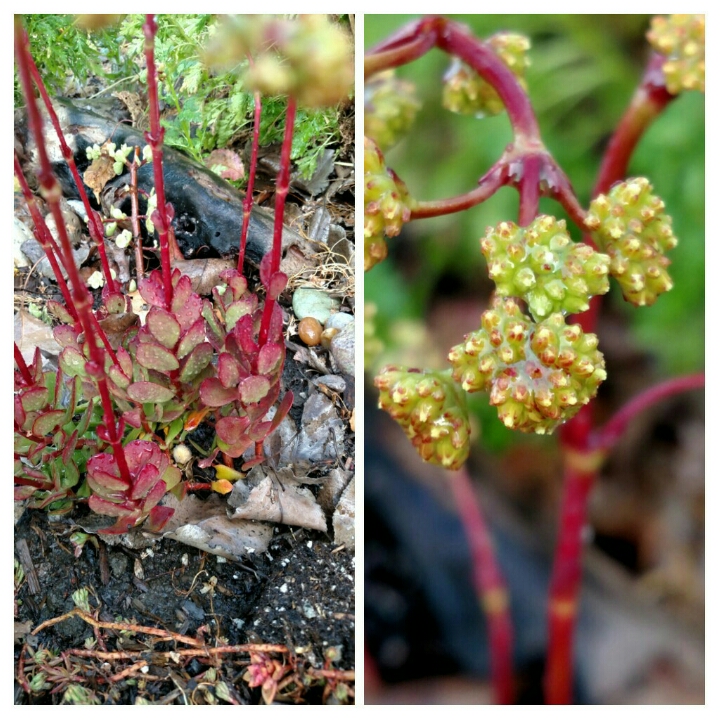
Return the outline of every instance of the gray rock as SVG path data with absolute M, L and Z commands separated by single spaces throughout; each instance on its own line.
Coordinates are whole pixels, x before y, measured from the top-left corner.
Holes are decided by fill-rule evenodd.
M 353 321 L 347 325 L 336 335 L 331 339 L 330 351 L 332 356 L 341 372 L 355 377 L 355 325 Z
M 325 292 L 314 288 L 299 288 L 294 292 L 292 304 L 294 314 L 298 319 L 302 319 L 306 317 L 313 317 L 323 324 L 327 321 L 333 311 L 339 307 L 339 300 L 331 297 Z
M 327 320 L 325 324 L 325 329 L 329 329 L 331 328 L 341 330 L 350 323 L 354 321 L 354 316 L 348 313 L 339 312 L 337 313 L 333 313 Z
M 344 378 L 338 375 L 325 375 L 312 379 L 311 381 L 313 385 L 317 386 L 321 384 L 336 392 L 341 393 L 345 391 L 347 384 Z

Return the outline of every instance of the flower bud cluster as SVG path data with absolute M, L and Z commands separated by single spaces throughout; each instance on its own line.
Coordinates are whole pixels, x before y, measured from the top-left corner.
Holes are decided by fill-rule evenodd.
M 270 96 L 285 94 L 294 96 L 299 103 L 311 107 L 335 105 L 346 97 L 352 86 L 354 75 L 350 38 L 338 25 L 330 22 L 325 15 L 301 15 L 292 20 L 277 17 L 258 15 L 235 15 L 227 17 L 207 52 L 207 60 L 214 65 L 234 65 L 250 56 L 255 57 L 245 75 L 246 87 Z
M 654 17 L 647 37 L 653 48 L 668 58 L 663 67 L 667 89 L 670 93 L 677 94 L 683 90 L 698 90 L 705 93 L 705 15 L 676 14 L 669 17 Z
M 423 460 L 451 470 L 458 470 L 468 457 L 470 426 L 462 395 L 447 373 L 434 372 L 388 366 L 375 379 L 375 385 L 380 391 L 379 405 L 399 423 Z
M 444 78 L 443 103 L 445 108 L 459 114 L 471 114 L 480 117 L 496 115 L 504 110 L 504 104 L 492 85 L 484 80 L 479 74 L 459 59 L 455 59 Z M 530 40 L 525 36 L 512 33 L 499 33 L 489 38 L 486 42 L 518 79 L 521 86 L 526 89 L 525 72 L 530 63 L 527 52 L 530 48 Z
M 677 239 L 673 233 L 670 217 L 664 214 L 665 205 L 660 198 L 652 194 L 652 186 L 646 178 L 632 178 L 614 186 L 607 195 L 600 195 L 592 201 L 585 223 L 603 249 L 610 257 L 610 274 L 618 280 L 626 300 L 638 306 L 653 305 L 659 294 L 672 289 L 672 281 L 666 269 L 670 262 L 664 253 L 677 246 Z
M 525 300 L 533 317 L 537 321 L 553 313 L 575 313 L 587 310 L 592 296 L 606 293 L 609 288 L 608 275 L 609 257 L 594 250 L 588 244 L 572 242 L 566 230 L 565 221 L 541 214 L 528 227 L 519 227 L 511 222 L 502 222 L 494 228 L 489 227 L 480 243 L 482 252 L 487 261 L 489 276 L 496 283 L 498 295 L 519 297 Z
M 604 358 L 597 348 L 598 340 L 594 334 L 584 334 L 579 325 L 566 326 L 562 313 L 555 313 L 536 325 L 523 314 L 518 304 L 511 298 L 495 296 L 491 308 L 482 315 L 480 329 L 466 335 L 464 342 L 454 347 L 448 356 L 453 368 L 452 376 L 467 392 L 486 391 L 490 392 L 490 404 L 497 407 L 499 419 L 509 428 L 525 432 L 550 433 L 560 424 L 573 416 L 596 395 L 600 383 L 605 379 Z
M 386 167 L 383 155 L 375 142 L 366 136 L 364 142 L 365 209 L 364 216 L 364 268 L 366 272 L 387 256 L 387 246 L 384 237 L 393 237 L 399 234 L 403 225 L 410 219 L 412 202 L 406 187 L 393 171 Z
M 421 105 L 415 96 L 415 88 L 412 83 L 397 78 L 393 69 L 378 74 L 365 84 L 364 106 L 365 110 L 365 134 L 373 139 L 381 150 L 387 151 L 409 130 Z

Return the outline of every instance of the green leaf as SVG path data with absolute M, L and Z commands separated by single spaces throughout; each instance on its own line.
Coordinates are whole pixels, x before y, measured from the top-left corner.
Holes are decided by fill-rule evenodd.
M 141 343 L 138 348 L 136 358 L 139 364 L 146 369 L 156 370 L 166 373 L 179 368 L 177 357 L 163 346 L 152 343 Z
M 137 403 L 163 403 L 171 400 L 175 394 L 172 390 L 152 382 L 139 382 L 131 384 L 127 389 L 128 396 Z

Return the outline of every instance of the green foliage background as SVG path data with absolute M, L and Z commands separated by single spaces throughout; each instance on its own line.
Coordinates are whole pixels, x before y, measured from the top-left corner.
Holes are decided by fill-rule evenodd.
M 155 55 L 160 77 L 159 98 L 171 110 L 163 120 L 167 143 L 186 152 L 200 162 L 214 149 L 226 147 L 238 132 L 253 125 L 254 96 L 244 90 L 241 75 L 244 63 L 224 72 L 210 71 L 203 61 L 203 49 L 223 17 L 207 14 L 166 14 L 158 16 Z M 78 27 L 73 15 L 23 15 L 23 21 L 29 35 L 31 52 L 51 94 L 70 94 L 81 91 L 85 83 L 93 76 L 102 77 L 112 89 L 137 91 L 145 86 L 144 36 L 142 31 L 145 15 L 129 14 L 111 27 L 90 33 Z M 324 149 L 339 140 L 338 115 L 336 108 L 310 109 L 299 107 L 291 156 L 299 171 L 306 177 L 311 176 Z M 282 142 L 286 97 L 263 98 L 260 145 Z M 15 105 L 22 105 L 22 97 L 16 78 L 15 87 Z
M 469 26 L 481 38 L 502 31 L 522 32 L 531 38 L 528 90 L 546 145 L 567 173 L 582 203 L 587 206 L 604 147 L 634 92 L 650 50 L 645 38 L 651 15 L 458 15 L 450 17 Z M 670 254 L 674 289 L 651 307 L 637 309 L 624 302 L 616 287 L 609 302 L 626 314 L 639 344 L 657 354 L 662 373 L 673 374 L 695 370 L 704 366 L 704 95 L 688 92 L 676 99 L 643 138 L 630 164 L 630 175 L 647 175 L 672 215 L 680 246 Z M 441 106 L 441 79 L 450 61 L 441 51 L 432 51 L 418 61 L 397 70 L 398 76 L 414 81 L 424 105 L 409 136 L 386 154 L 387 162 L 407 184 L 412 194 L 424 200 L 445 197 L 468 191 L 499 156 L 512 138 L 506 114 L 481 120 L 447 113 Z M 414 278 L 422 278 L 422 282 L 408 282 L 393 261 L 393 238 L 388 243 L 392 257 L 365 275 L 366 299 L 379 305 L 377 323 L 383 342 L 392 347 L 391 318 L 424 318 L 438 278 L 449 273 L 471 287 L 478 273 L 487 276 L 478 241 L 487 225 L 517 218 L 517 191 L 505 188 L 484 204 L 463 214 L 412 223 L 405 228 L 413 244 Z M 417 16 L 389 15 L 365 16 L 366 50 Z M 540 212 L 563 216 L 559 204 L 543 198 Z M 576 240 L 581 234 L 569 223 Z

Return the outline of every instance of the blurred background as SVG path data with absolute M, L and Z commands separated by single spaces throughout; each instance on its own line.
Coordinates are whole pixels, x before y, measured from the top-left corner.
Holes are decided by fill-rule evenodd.
M 493 289 L 478 245 L 487 225 L 517 218 L 517 191 L 505 187 L 487 202 L 462 214 L 409 223 L 398 238 L 389 239 L 390 257 L 365 275 L 365 298 L 371 308 L 366 336 L 366 642 L 378 680 L 367 691 L 367 702 L 478 702 L 489 699 L 479 681 L 487 672 L 484 623 L 468 580 L 467 553 L 442 473 L 420 463 L 400 429 L 379 412 L 371 378 L 386 363 L 442 369 L 449 348 L 477 326 Z M 590 533 L 578 647 L 578 701 L 590 703 L 703 702 L 704 561 L 704 393 L 694 392 L 666 401 L 637 418 L 603 467 L 590 501 Z M 594 405 L 599 424 L 636 393 L 665 378 L 702 369 L 704 361 L 704 95 L 686 92 L 671 104 L 643 138 L 631 161 L 629 175 L 647 175 L 672 218 L 679 245 L 670 255 L 674 289 L 647 309 L 625 304 L 615 282 L 605 300 L 598 335 L 609 375 Z M 526 82 L 546 146 L 567 173 L 582 204 L 587 206 L 603 151 L 640 78 L 650 50 L 645 38 L 651 15 L 459 15 L 450 17 L 469 26 L 480 38 L 508 30 L 528 35 L 532 44 Z M 480 500 L 491 523 L 512 595 L 520 702 L 539 702 L 545 647 L 546 588 L 555 535 L 561 487 L 561 464 L 554 438 L 531 437 L 505 430 L 483 393 L 470 396 L 475 444 L 469 465 Z M 480 120 L 445 112 L 440 102 L 443 74 L 450 63 L 445 53 L 435 50 L 396 74 L 415 83 L 422 108 L 409 135 L 385 155 L 388 165 L 404 180 L 413 196 L 428 201 L 471 190 L 512 139 L 506 114 Z M 416 16 L 365 15 L 366 50 Z M 557 203 L 543 198 L 540 212 L 565 217 Z M 579 231 L 568 222 L 573 238 L 580 240 Z

